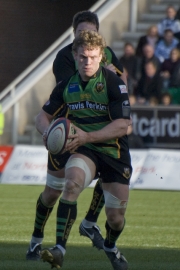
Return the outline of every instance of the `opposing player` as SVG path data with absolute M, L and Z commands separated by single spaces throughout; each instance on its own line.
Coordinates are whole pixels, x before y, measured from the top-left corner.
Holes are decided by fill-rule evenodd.
M 76 134 L 68 137 L 74 140 L 66 146 L 66 150 L 72 153 L 65 166 L 65 181 L 60 182 L 64 185 L 63 193 L 59 203 L 57 214 L 56 237 L 56 246 L 52 248 L 42 250 L 41 254 L 42 260 L 50 263 L 52 267 L 58 268 L 62 266 L 64 257 L 66 252 L 66 243 L 77 214 L 77 199 L 80 193 L 89 185 L 96 175 L 98 171 L 102 177 L 102 186 L 105 199 L 105 207 L 107 219 L 105 223 L 106 233 L 106 237 L 104 241 L 103 248 L 112 265 L 114 270 L 127 270 L 128 266 L 127 262 L 116 246 L 116 242 L 123 230 L 125 222 L 124 217 L 128 200 L 129 190 L 129 183 L 132 171 L 127 136 L 127 130 L 130 118 L 130 106 L 127 91 L 124 86 L 124 82 L 113 73 L 104 67 L 100 67 L 100 63 L 103 56 L 103 51 L 105 44 L 104 39 L 97 32 L 84 30 L 79 35 L 75 40 L 73 44 L 73 52 L 78 65 L 78 70 L 74 75 L 58 84 L 51 93 L 49 102 L 45 104 L 36 119 L 36 126 L 38 131 L 42 133 L 47 129 L 51 121 L 57 113 L 59 108 L 65 105 L 69 108 L 65 117 L 71 119 L 75 126 Z
M 53 66 L 53 72 L 55 76 L 56 80 L 57 83 L 64 79 L 65 78 L 69 78 L 67 77 L 72 76 L 77 69 L 77 64 L 75 61 L 72 50 L 72 46 L 73 42 L 59 51 L 54 61 Z M 99 30 L 99 22 L 98 18 L 96 14 L 90 11 L 81 11 L 74 15 L 73 20 L 72 27 L 73 25 L 74 36 L 77 37 L 82 30 L 92 30 L 98 32 Z M 108 45 L 104 50 L 104 55 L 102 59 L 100 64 L 109 69 L 121 77 L 121 78 L 127 86 L 127 79 L 125 73 L 124 73 L 122 64 L 121 64 L 116 56 L 112 50 Z
M 63 187 L 59 180 L 64 181 L 64 171 L 63 169 L 67 159 L 69 157 L 69 153 L 59 156 L 54 156 L 49 153 L 48 156 L 48 161 L 47 182 L 44 191 L 40 195 L 37 202 L 36 215 L 34 229 L 29 248 L 25 257 L 29 260 L 40 260 L 40 254 L 41 246 L 44 236 L 44 228 L 52 210 L 62 191 Z M 102 249 L 104 240 L 96 223 L 99 215 L 104 204 L 104 197 L 101 185 L 101 181 L 99 179 L 94 189 L 92 201 L 85 218 L 80 225 L 79 230 L 81 235 L 87 236 L 98 249 Z M 72 50 L 72 43 L 71 43 L 60 51 L 57 55 L 53 65 L 53 70 L 57 83 L 74 74 L 77 68 L 77 63 L 74 58 Z M 99 21 L 97 16 L 95 13 L 88 11 L 83 11 L 76 14 L 73 19 L 73 24 L 74 34 L 76 38 L 84 29 L 92 30 L 98 33 L 99 27 Z M 123 68 L 119 61 L 113 52 L 109 47 L 104 47 L 105 52 L 100 64 L 111 70 L 119 76 L 126 82 L 126 78 L 123 72 Z M 59 108 L 58 115 L 64 116 L 64 110 Z M 46 130 L 43 135 L 46 140 Z M 92 239 L 91 235 L 95 237 Z

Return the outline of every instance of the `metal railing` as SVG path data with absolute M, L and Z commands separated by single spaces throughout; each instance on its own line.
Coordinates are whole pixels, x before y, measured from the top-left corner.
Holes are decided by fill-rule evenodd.
M 2 105 L 2 112 L 4 113 L 10 108 L 29 90 L 50 70 L 52 69 L 52 64 L 55 57 L 58 51 L 65 46 L 73 41 L 73 30 L 71 26 L 59 39 L 55 42 L 39 57 L 22 73 L 5 88 L 0 94 L 0 101 Z M 90 10 L 97 13 L 100 22 L 114 9 L 124 0 L 99 0 L 96 4 L 92 6 Z
M 18 101 L 44 76 L 52 69 L 52 64 L 55 58 L 55 57 L 59 50 L 73 41 L 73 28 L 71 27 L 58 39 L 39 57 L 22 73 L 5 88 L 0 94 L 0 102 L 2 106 L 2 111 L 3 113 L 7 112 L 10 108 L 13 108 L 12 131 L 12 142 L 14 145 L 17 141 L 17 132 L 18 122 L 19 108 Z M 125 0 L 99 0 L 96 4 L 91 7 L 90 10 L 97 13 L 100 22 L 117 7 L 120 3 Z M 137 5 L 137 0 L 133 0 L 129 3 L 131 3 L 131 15 L 134 9 L 136 13 L 137 8 L 134 8 L 134 1 Z M 132 18 L 136 18 L 135 14 Z M 130 24 L 133 25 L 133 22 Z

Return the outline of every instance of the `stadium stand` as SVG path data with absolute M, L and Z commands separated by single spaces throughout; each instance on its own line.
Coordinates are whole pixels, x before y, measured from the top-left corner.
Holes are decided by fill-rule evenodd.
M 40 24 L 43 29 L 42 33 L 32 25 L 28 23 L 24 25 L 24 29 L 28 29 L 25 37 L 23 41 L 26 45 L 30 44 L 31 58 L 19 47 L 14 44 L 7 49 L 11 52 L 12 47 L 18 47 L 19 57 L 14 53 L 14 60 L 12 57 L 10 62 L 6 61 L 6 65 L 9 66 L 9 63 L 15 64 L 17 68 L 15 72 L 19 73 L 26 68 L 19 77 L 15 79 L 16 85 L 9 80 L 10 85 L 0 93 L 0 99 L 3 99 L 2 105 L 5 113 L 6 126 L 3 139 L 5 143 L 10 143 L 14 144 L 19 143 L 36 144 L 40 144 L 40 140 L 34 127 L 34 116 L 39 108 L 47 99 L 51 90 L 55 83 L 51 70 L 52 66 L 52 61 L 60 45 L 57 45 L 57 37 L 62 34 L 59 25 L 59 14 L 66 14 L 63 23 L 63 29 L 67 29 L 72 18 L 72 15 L 81 9 L 88 9 L 94 3 L 99 5 L 96 9 L 101 22 L 100 32 L 105 37 L 107 42 L 113 49 L 118 57 L 122 56 L 124 46 L 127 42 L 132 43 L 135 49 L 137 46 L 138 40 L 141 36 L 145 35 L 149 27 L 156 24 L 164 18 L 166 9 L 169 4 L 173 5 L 177 10 L 179 7 L 179 1 L 175 0 L 170 1 L 166 0 L 156 1 L 157 0 L 146 1 L 142 0 L 130 1 L 117 0 L 116 2 L 111 0 L 107 1 L 99 0 L 101 1 L 84 1 L 88 6 L 73 6 L 69 9 L 68 5 L 68 16 L 61 8 L 57 8 L 60 3 L 59 1 L 49 1 L 45 4 L 46 10 L 49 4 L 56 5 L 57 15 L 58 19 L 52 22 L 52 14 L 46 12 L 46 18 L 40 18 L 43 16 L 36 11 L 40 9 L 40 1 L 36 1 L 38 6 L 35 11 L 31 13 L 30 17 L 34 14 L 37 21 L 35 19 L 36 24 Z M 58 40 L 63 36 L 63 40 L 66 42 L 72 41 L 72 33 L 68 30 Z M 129 4 L 137 2 L 137 17 L 133 15 Z M 19 30 L 19 39 L 21 41 L 23 25 Z M 13 72 L 7 72 L 7 69 L 5 73 L 14 76 Z M 49 34 L 52 30 L 56 32 L 51 35 Z M 16 9 L 12 4 L 12 10 Z M 117 7 L 112 6 L 115 2 Z M 42 34 L 47 36 L 43 39 Z M 46 26 L 49 21 L 50 25 Z M 134 21 L 130 18 L 134 17 Z M 20 55 L 23 59 L 22 63 Z M 106 4 L 109 4 L 108 9 Z M 67 0 L 65 7 L 67 7 Z M 54 49 L 49 50 L 50 47 Z M 21 66 L 23 62 L 24 67 Z M 67 19 L 69 16 L 69 22 Z M 30 36 L 30 31 L 32 31 Z M 50 44 L 51 46 L 47 48 Z

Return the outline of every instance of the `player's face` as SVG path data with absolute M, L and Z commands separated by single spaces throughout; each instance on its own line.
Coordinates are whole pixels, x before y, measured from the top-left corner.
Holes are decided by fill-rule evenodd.
M 85 47 L 79 47 L 77 53 L 75 53 L 75 60 L 77 61 L 79 73 L 80 73 L 82 80 L 87 81 L 96 73 L 99 67 L 102 57 L 102 55 L 99 47 L 89 50 Z
M 75 32 L 74 33 L 75 39 L 78 35 L 79 37 L 80 32 L 84 30 L 94 31 L 97 32 L 96 26 L 94 24 L 86 22 L 81 22 L 83 23 L 79 23 L 77 28 Z

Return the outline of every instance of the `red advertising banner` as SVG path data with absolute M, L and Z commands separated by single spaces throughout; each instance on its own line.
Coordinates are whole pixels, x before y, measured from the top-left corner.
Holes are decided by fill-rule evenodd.
M 8 161 L 10 157 L 14 147 L 12 146 L 0 146 L 0 173 L 2 173 L 4 169 L 4 168 Z

